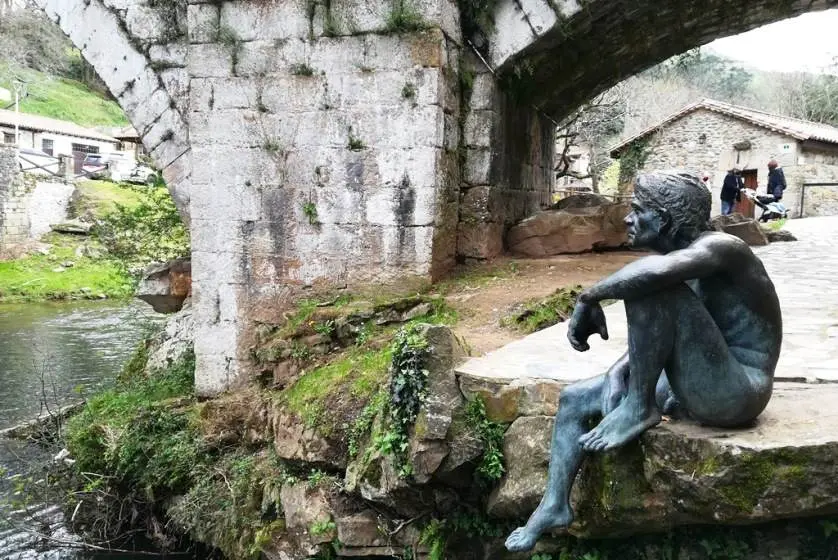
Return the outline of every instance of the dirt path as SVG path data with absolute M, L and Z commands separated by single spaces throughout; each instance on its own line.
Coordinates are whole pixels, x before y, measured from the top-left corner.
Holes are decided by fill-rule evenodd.
M 635 252 L 622 251 L 595 254 L 565 255 L 539 259 L 526 259 L 503 257 L 491 263 L 464 269 L 446 286 L 446 301 L 458 311 L 460 318 L 455 328 L 456 334 L 466 340 L 473 356 L 478 356 L 522 337 L 521 333 L 500 326 L 500 319 L 507 315 L 515 305 L 531 298 L 547 296 L 559 288 L 572 286 L 578 284 L 587 286 L 643 255 Z

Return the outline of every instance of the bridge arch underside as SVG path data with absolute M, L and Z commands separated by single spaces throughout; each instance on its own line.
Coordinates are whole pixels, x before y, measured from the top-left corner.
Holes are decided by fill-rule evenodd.
M 555 125 L 582 103 L 621 81 L 668 58 L 717 39 L 809 12 L 838 7 L 837 0 L 784 1 L 780 0 L 701 0 L 616 2 L 612 0 L 508 0 L 496 5 L 492 32 L 472 35 L 473 44 L 479 45 L 483 59 L 470 56 L 470 67 L 476 75 L 465 119 L 464 138 L 466 158 L 458 235 L 460 258 L 492 258 L 502 250 L 503 232 L 513 223 L 550 204 Z M 495 70 L 496 79 L 487 70 L 487 64 Z

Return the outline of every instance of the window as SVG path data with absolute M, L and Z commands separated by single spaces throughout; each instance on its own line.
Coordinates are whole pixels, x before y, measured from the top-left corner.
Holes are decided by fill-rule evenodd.
M 8 133 L 4 132 L 3 135 L 3 142 L 6 144 L 15 144 L 15 135 L 11 133 Z
M 50 156 L 54 156 L 54 141 L 51 139 L 42 139 L 42 151 Z
M 72 150 L 75 154 L 75 152 L 87 154 L 90 153 L 99 153 L 99 146 L 93 146 L 82 144 L 72 143 Z

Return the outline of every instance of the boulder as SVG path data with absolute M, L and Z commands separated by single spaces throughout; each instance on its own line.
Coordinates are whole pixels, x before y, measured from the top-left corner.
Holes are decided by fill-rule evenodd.
M 163 369 L 180 359 L 185 353 L 193 348 L 195 327 L 190 304 L 186 305 L 181 311 L 168 318 L 162 331 L 155 335 L 150 342 L 146 371 L 149 372 Z
M 282 506 L 286 532 L 283 539 L 297 555 L 291 557 L 297 558 L 308 557 L 316 555 L 320 549 L 319 545 L 329 543 L 336 537 L 336 531 L 333 524 L 329 525 L 333 517 L 333 510 L 330 503 L 328 491 L 321 487 L 311 487 L 308 482 L 300 482 L 293 484 L 285 484 L 280 491 L 280 502 Z
M 790 232 L 786 230 L 775 230 L 767 228 L 763 228 L 763 232 L 765 233 L 766 237 L 770 243 L 779 242 L 786 242 L 797 241 L 797 238 Z
M 740 429 L 714 429 L 686 421 L 666 422 L 642 435 L 641 440 L 616 451 L 589 458 L 577 480 L 572 499 L 577 516 L 570 533 L 582 536 L 616 536 L 670 529 L 674 526 L 712 524 L 745 524 L 838 513 L 838 472 L 833 468 L 838 455 L 838 436 L 833 428 L 838 420 L 838 410 L 832 405 L 838 397 L 838 386 L 778 383 L 771 401 L 754 426 Z M 489 501 L 489 513 L 497 517 L 518 518 L 526 516 L 538 502 L 546 485 L 546 464 L 550 438 L 549 417 L 521 417 L 508 430 L 504 444 L 507 473 Z
M 191 294 L 191 261 L 187 258 L 180 258 L 168 262 L 164 264 L 152 265 L 145 270 L 137 290 L 136 297 L 150 304 L 157 313 L 170 313 L 178 311 L 182 308 L 184 302 Z
M 581 193 L 574 195 L 565 197 L 559 200 L 550 207 L 551 210 L 562 210 L 603 206 L 612 204 L 612 201 L 606 197 L 595 193 Z
M 595 250 L 622 247 L 627 242 L 626 229 L 623 219 L 630 212 L 627 203 L 606 203 L 595 206 L 574 206 L 569 203 L 564 209 L 541 212 L 513 226 L 507 234 L 506 243 L 511 252 L 518 255 L 533 257 L 540 257 L 566 253 L 578 253 Z
M 60 233 L 64 233 L 82 235 L 88 235 L 93 226 L 93 224 L 76 220 L 69 220 L 55 224 L 50 224 L 51 230 Z
M 298 416 L 285 410 L 282 405 L 276 404 L 271 414 L 274 437 L 274 446 L 278 457 L 285 460 L 305 462 L 329 470 L 335 470 L 344 469 L 347 464 L 345 442 L 337 441 L 324 437 L 314 427 L 308 427 Z
M 756 220 L 747 218 L 740 214 L 735 213 L 728 215 L 722 215 L 716 216 L 711 219 L 710 224 L 712 229 L 733 235 L 741 239 L 751 246 L 763 246 L 769 243 L 765 233 Z
M 515 519 L 528 517 L 538 504 L 546 486 L 550 444 L 554 418 L 548 416 L 520 417 L 509 428 L 504 437 L 503 451 L 506 473 L 498 486 L 491 494 L 487 506 L 487 511 L 490 516 Z

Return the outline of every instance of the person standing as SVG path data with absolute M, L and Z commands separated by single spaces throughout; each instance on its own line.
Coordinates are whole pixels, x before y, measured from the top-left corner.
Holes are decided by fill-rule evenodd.
M 783 170 L 778 166 L 778 162 L 773 159 L 768 162 L 768 179 L 767 192 L 774 196 L 775 201 L 780 201 L 787 186 Z
M 741 201 L 741 190 L 744 189 L 744 183 L 740 172 L 736 167 L 728 171 L 724 179 L 720 195 L 721 201 L 721 215 L 728 215 L 732 213 L 736 202 Z

